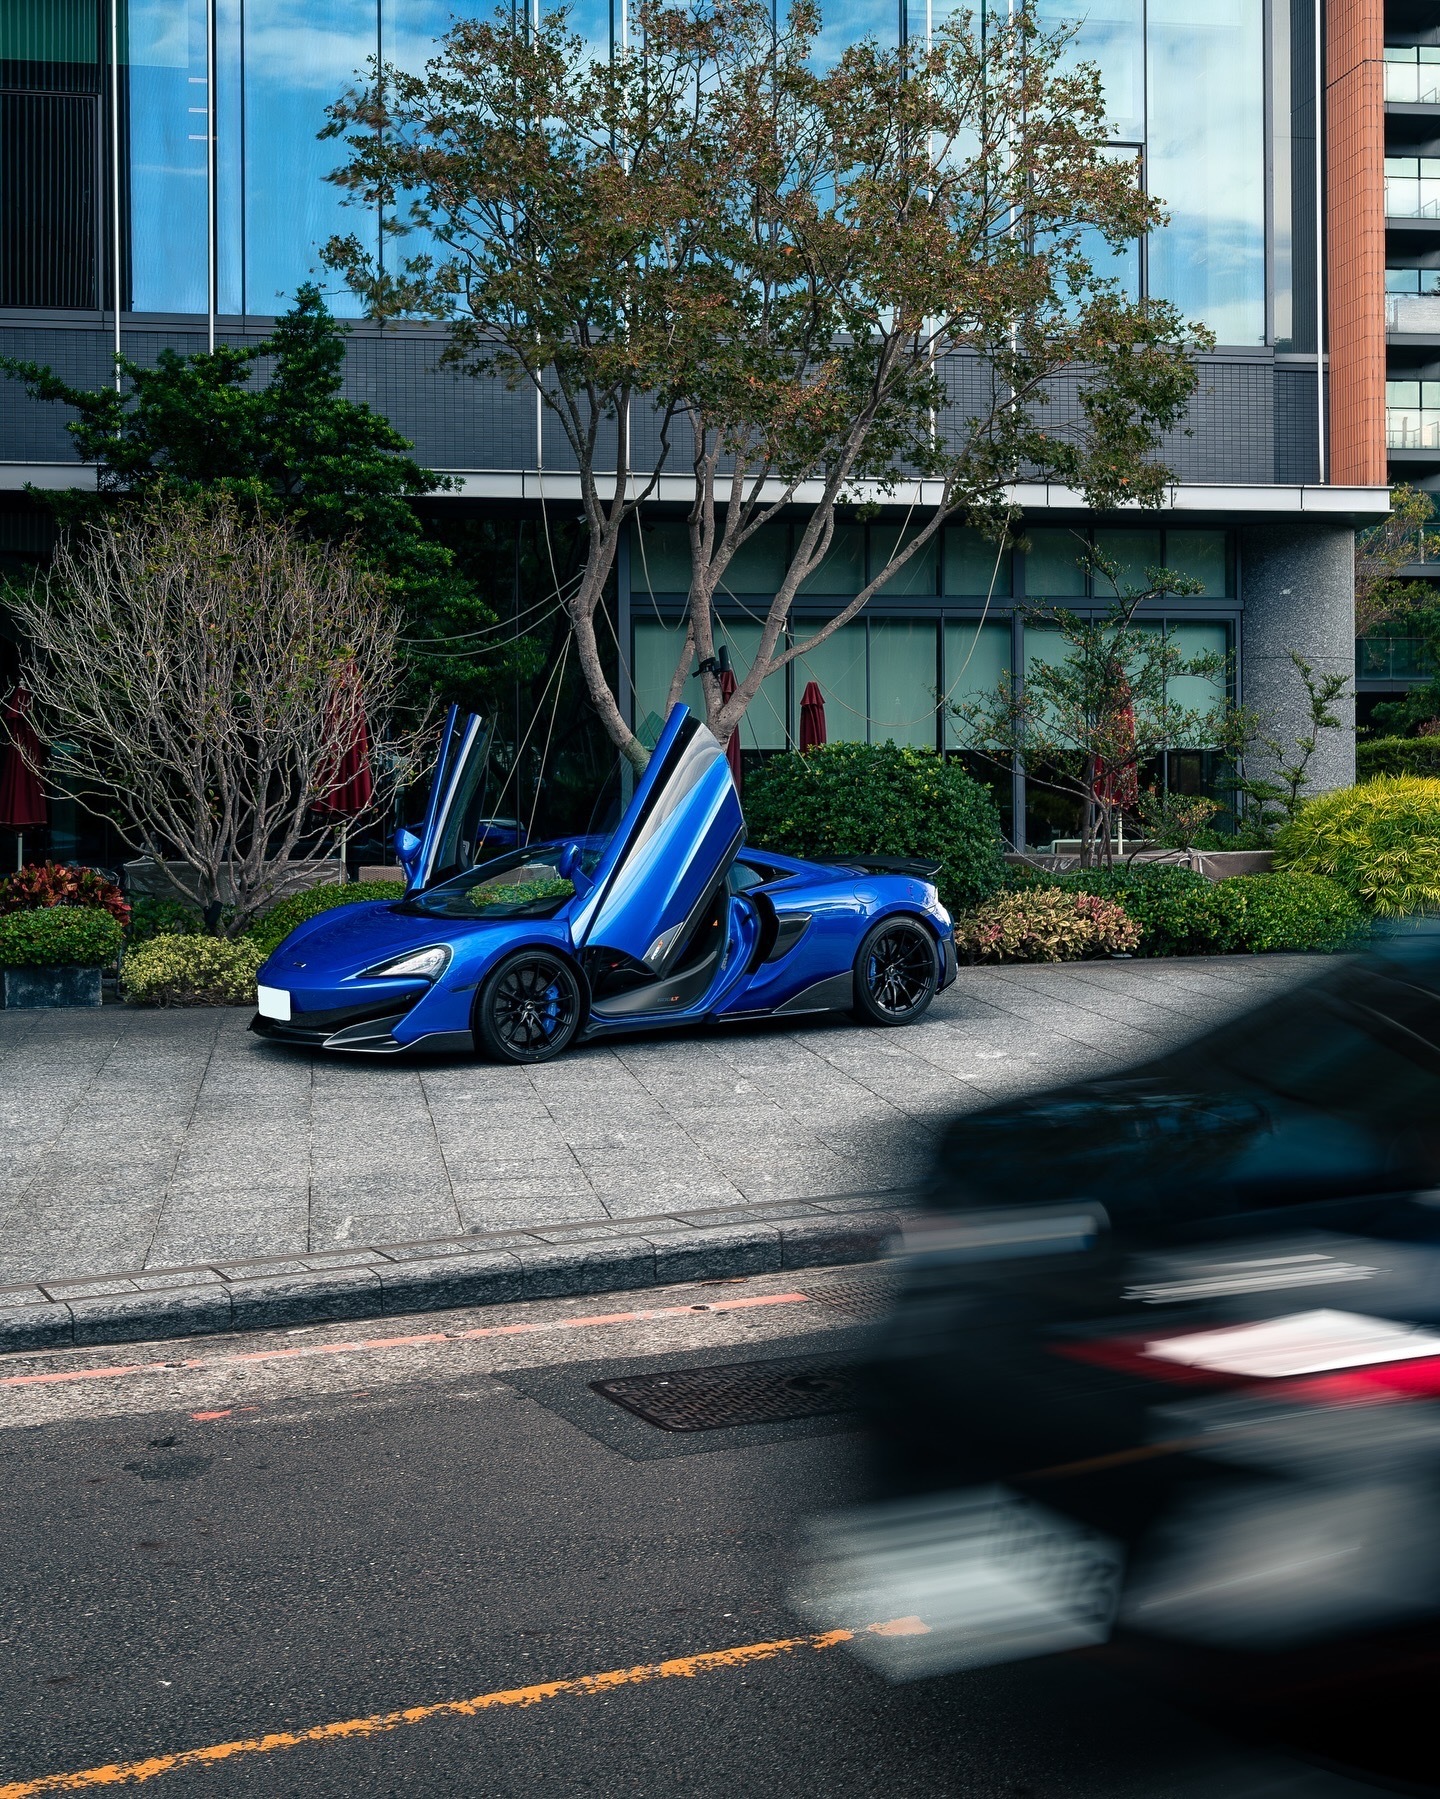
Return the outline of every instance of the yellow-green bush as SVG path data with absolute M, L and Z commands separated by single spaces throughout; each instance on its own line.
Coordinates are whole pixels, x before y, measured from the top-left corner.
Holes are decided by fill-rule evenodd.
M 1333 878 L 1370 912 L 1388 916 L 1440 910 L 1440 778 L 1404 775 L 1379 777 L 1357 786 L 1323 794 L 1307 802 L 1294 820 L 1282 827 L 1275 839 L 1275 867 Z
M 245 940 L 233 942 L 202 935 L 161 935 L 128 951 L 120 971 L 124 996 L 131 1004 L 161 1006 L 254 1004 L 256 994 L 256 973 L 267 952 Z

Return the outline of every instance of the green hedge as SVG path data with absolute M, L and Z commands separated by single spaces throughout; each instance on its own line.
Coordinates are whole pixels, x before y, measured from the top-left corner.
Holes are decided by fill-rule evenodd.
M 285 898 L 243 933 L 245 939 L 261 948 L 267 957 L 297 925 L 320 913 L 340 906 L 384 900 L 393 902 L 402 898 L 406 887 L 402 881 L 392 882 L 369 882 L 329 885 L 308 889 Z
M 1440 777 L 1440 734 L 1416 738 L 1386 737 L 1358 743 L 1356 751 L 1357 780 L 1362 783 L 1384 776 L 1412 775 Z
M 1214 904 L 1235 949 L 1255 953 L 1290 951 L 1333 951 L 1347 946 L 1366 933 L 1368 925 L 1363 909 L 1341 885 L 1324 877 L 1286 871 L 1248 876 L 1231 876 L 1214 885 Z
M 1275 842 L 1275 866 L 1298 873 L 1327 876 L 1338 882 L 1368 911 L 1387 916 L 1440 911 L 1440 779 L 1410 775 L 1379 776 L 1355 787 L 1324 793 L 1305 803 L 1296 817 L 1278 831 Z
M 1150 863 L 1109 870 L 1097 869 L 1057 876 L 1027 869 L 1018 882 L 1020 891 L 1042 885 L 1117 901 L 1140 929 L 1137 955 L 1149 957 L 1290 951 L 1330 951 L 1346 946 L 1366 931 L 1365 912 L 1340 884 L 1320 876 L 1291 872 L 1229 877 L 1214 884 L 1192 871 L 1172 865 Z
M 1109 870 L 1093 869 L 1059 877 L 1056 884 L 1065 890 L 1090 893 L 1119 902 L 1141 930 L 1136 954 L 1143 956 L 1201 955 L 1222 952 L 1230 947 L 1214 902 L 1214 884 L 1189 869 L 1162 863 L 1147 863 Z
M 100 967 L 115 961 L 124 939 L 121 924 L 107 911 L 95 906 L 55 905 L 0 915 L 0 967 L 69 966 Z
M 203 922 L 197 910 L 178 900 L 166 897 L 138 896 L 132 903 L 130 922 L 126 938 L 132 947 L 160 936 L 202 934 Z
M 161 1006 L 254 1004 L 256 973 L 266 954 L 256 945 L 243 940 L 231 942 L 204 935 L 161 935 L 128 951 L 120 974 L 125 998 L 132 1004 Z
M 774 756 L 746 782 L 745 809 L 749 840 L 756 847 L 822 860 L 843 860 L 848 856 L 920 857 L 941 864 L 937 885 L 944 903 L 956 914 L 968 911 L 999 890 L 1005 872 L 998 814 L 988 790 L 973 779 L 958 760 L 945 761 L 937 752 L 887 743 L 875 745 L 835 742 L 805 753 Z

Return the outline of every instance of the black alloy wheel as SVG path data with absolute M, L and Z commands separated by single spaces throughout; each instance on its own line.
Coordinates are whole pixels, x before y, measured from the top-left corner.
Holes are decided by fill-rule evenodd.
M 573 968 L 559 956 L 538 949 L 520 951 L 500 963 L 478 997 L 475 1025 L 476 1044 L 497 1060 L 526 1064 L 543 1062 L 561 1053 L 574 1038 L 582 1017 L 581 983 Z
M 931 933 L 916 920 L 904 917 L 885 919 L 873 926 L 863 940 L 855 961 L 855 995 L 857 1015 L 872 1023 L 889 1026 L 912 1023 L 925 1012 L 937 992 L 939 973 L 937 948 Z

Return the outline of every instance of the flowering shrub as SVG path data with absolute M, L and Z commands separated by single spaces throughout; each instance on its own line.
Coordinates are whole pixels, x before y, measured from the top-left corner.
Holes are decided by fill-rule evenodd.
M 120 972 L 124 996 L 132 1004 L 161 1006 L 254 1004 L 255 998 L 255 975 L 267 952 L 245 939 L 233 942 L 202 935 L 161 935 L 130 950 Z
M 13 911 L 0 918 L 0 967 L 73 966 L 100 967 L 115 961 L 124 937 L 119 922 L 100 906 L 56 905 Z
M 1140 941 L 1140 930 L 1119 904 L 1095 895 L 1039 887 L 1023 891 L 1002 893 L 956 924 L 957 954 L 973 962 L 1056 962 L 1132 952 Z
M 125 927 L 130 921 L 131 909 L 118 886 L 97 870 L 87 867 L 75 867 L 48 861 L 43 864 L 31 864 L 0 880 L 0 915 L 18 911 L 59 906 L 100 908 Z

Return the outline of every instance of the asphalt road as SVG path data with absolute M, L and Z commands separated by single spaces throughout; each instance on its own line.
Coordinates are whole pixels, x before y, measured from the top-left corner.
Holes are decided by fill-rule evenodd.
M 785 1598 L 789 1547 L 802 1518 L 847 1502 L 860 1480 L 861 1446 L 843 1417 L 672 1436 L 618 1409 L 588 1385 L 612 1374 L 834 1351 L 854 1331 L 845 1275 L 778 1278 L 426 1318 L 363 1341 L 341 1327 L 249 1338 L 9 1358 L 0 1372 L 0 1799 L 136 1783 L 167 1794 L 708 1795 L 794 1793 L 1020 1799 L 1356 1799 L 1370 1788 L 1220 1739 L 1085 1663 L 1033 1664 L 891 1686 L 836 1645 L 816 1641 Z

